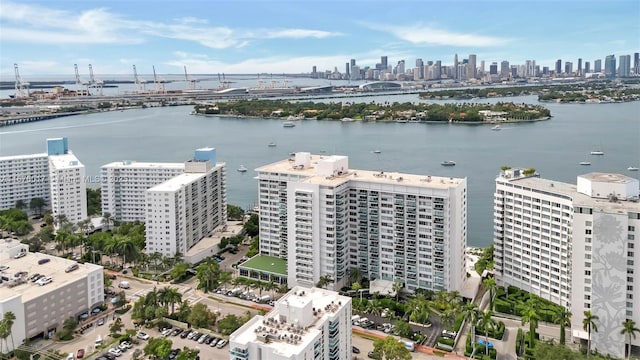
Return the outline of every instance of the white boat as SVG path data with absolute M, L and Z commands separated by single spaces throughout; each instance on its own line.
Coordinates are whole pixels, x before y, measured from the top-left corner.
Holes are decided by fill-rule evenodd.
M 638 167 L 630 166 L 626 169 L 629 171 L 638 171 L 639 169 Z
M 376 150 L 378 149 L 372 151 L 374 152 L 372 153 L 376 154 L 380 154 L 381 152 L 381 150 Z
M 343 122 L 351 122 L 356 121 L 353 118 L 345 117 L 340 120 Z
M 300 115 L 300 116 L 289 115 L 287 119 L 287 121 L 295 121 L 304 119 L 304 116 Z
M 236 170 L 239 172 L 246 172 L 248 170 L 244 165 L 240 165 L 240 167 Z
M 578 164 L 580 165 L 587 166 L 591 165 L 591 162 L 585 161 L 583 161 Z
M 448 161 L 444 161 L 440 164 L 443 166 L 454 166 L 456 165 L 455 161 L 447 160 Z
M 593 150 L 595 151 L 591 151 L 590 154 L 593 155 L 604 155 L 604 152 L 600 150 Z
M 499 131 L 503 128 L 501 128 L 500 125 L 496 125 L 492 127 L 491 130 L 495 131 Z
M 290 121 L 287 121 L 283 122 L 283 127 L 287 128 L 294 127 L 296 126 L 294 122 Z
M 268 147 L 276 147 L 276 143 L 274 142 L 270 142 L 268 145 Z

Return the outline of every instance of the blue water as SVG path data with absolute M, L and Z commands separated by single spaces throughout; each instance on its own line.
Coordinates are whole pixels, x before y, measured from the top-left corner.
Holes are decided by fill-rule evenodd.
M 219 161 L 226 161 L 228 168 L 228 202 L 248 208 L 256 204 L 257 186 L 252 169 L 284 158 L 293 151 L 348 155 L 351 168 L 404 172 L 439 176 L 468 177 L 468 243 L 472 246 L 488 246 L 492 240 L 492 203 L 495 177 L 502 165 L 537 168 L 542 177 L 574 183 L 578 174 L 595 171 L 615 172 L 637 177 L 639 173 L 627 172 L 627 166 L 640 166 L 640 102 L 618 104 L 543 104 L 551 109 L 553 117 L 550 121 L 504 125 L 502 131 L 491 131 L 489 126 L 452 125 L 448 124 L 350 123 L 311 120 L 300 121 L 295 128 L 284 128 L 279 120 L 190 116 L 191 107 L 166 107 L 84 115 L 0 128 L 0 156 L 44 152 L 46 138 L 68 136 L 70 148 L 85 165 L 88 175 L 98 175 L 100 166 L 110 162 L 122 160 L 180 162 L 191 157 L 195 148 L 206 146 L 216 146 Z M 416 94 L 392 96 L 349 99 L 347 101 L 419 101 Z M 508 99 L 491 100 L 536 103 L 535 97 L 520 97 Z M 597 148 L 604 150 L 605 156 L 590 156 L 589 152 Z M 442 160 L 453 160 L 458 164 L 453 167 L 441 167 Z M 242 164 L 250 170 L 242 174 L 235 170 Z M 577 165 L 580 161 L 592 161 L 591 167 Z M 275 142 L 277 147 L 268 147 L 269 142 Z

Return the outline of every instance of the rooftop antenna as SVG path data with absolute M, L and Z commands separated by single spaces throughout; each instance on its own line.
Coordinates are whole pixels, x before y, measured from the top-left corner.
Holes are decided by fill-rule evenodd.
M 29 91 L 28 86 L 31 85 L 27 82 L 23 82 L 21 78 L 19 73 L 18 64 L 14 62 L 15 80 L 15 97 L 17 98 L 21 98 L 28 97 L 29 95 Z

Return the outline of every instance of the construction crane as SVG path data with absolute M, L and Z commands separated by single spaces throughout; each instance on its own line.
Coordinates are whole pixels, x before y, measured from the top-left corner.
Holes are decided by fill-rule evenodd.
M 218 81 L 219 79 L 221 89 L 225 89 L 228 88 L 231 81 L 227 81 L 224 73 L 222 74 L 222 78 L 219 72 L 218 74 Z
M 30 84 L 27 82 L 23 82 L 20 76 L 18 67 L 17 63 L 14 63 L 15 79 L 15 98 L 22 98 L 29 97 L 29 90 L 28 88 Z
M 104 82 L 101 80 L 95 78 L 91 63 L 90 65 L 89 63 L 90 83 L 90 87 L 93 88 L 97 89 L 99 95 L 102 96 L 103 94 L 103 90 L 102 92 Z
M 188 83 L 188 89 L 191 90 L 195 90 L 197 80 L 192 79 L 188 74 L 187 71 L 186 65 L 184 66 L 185 78 Z
M 137 92 L 141 93 L 145 91 L 145 83 L 140 80 L 137 73 L 136 67 L 134 64 L 133 67 L 134 80 L 137 90 Z
M 156 88 L 156 93 L 160 94 L 164 94 L 166 93 L 164 85 L 164 80 L 160 79 L 157 75 L 155 70 L 155 66 L 153 66 L 153 70 L 154 80 Z
M 75 75 L 76 83 L 76 95 L 80 96 L 81 95 L 88 95 L 89 93 L 89 83 L 85 81 L 82 81 L 79 74 L 78 65 L 74 64 Z M 84 87 L 84 92 L 83 90 Z

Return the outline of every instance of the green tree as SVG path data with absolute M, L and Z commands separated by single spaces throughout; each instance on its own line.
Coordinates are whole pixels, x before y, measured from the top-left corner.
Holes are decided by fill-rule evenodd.
M 409 360 L 412 358 L 410 352 L 403 343 L 391 336 L 381 339 L 376 339 L 374 342 L 374 347 L 373 354 L 374 358 L 381 360 Z
M 11 337 L 12 345 L 11 349 L 15 348 L 13 337 L 12 328 L 16 318 L 14 312 L 8 311 L 4 313 L 3 317 L 0 321 L 0 338 L 4 340 L 8 349 L 8 344 L 6 340 L 10 335 Z M 0 354 L 2 354 L 2 349 L 0 346 Z
M 559 342 L 561 345 L 565 345 L 566 339 L 566 332 L 565 328 L 571 326 L 570 318 L 572 314 L 564 307 L 559 307 L 554 315 L 553 321 L 558 324 L 559 324 L 560 328 L 560 338 Z
M 527 302 L 521 316 L 521 320 L 522 324 L 529 323 L 530 344 L 533 347 L 535 343 L 535 335 L 537 326 L 537 322 L 540 318 L 538 314 L 538 305 L 537 301 L 532 298 L 530 298 Z
M 187 270 L 189 269 L 189 265 L 183 262 L 182 262 L 175 264 L 171 272 L 171 277 L 174 279 L 178 280 L 182 278 L 187 275 Z
M 175 310 L 175 303 L 180 304 L 182 301 L 182 294 L 175 288 L 165 287 L 158 292 L 159 301 L 167 307 L 167 313 L 169 310 L 169 306 L 171 306 L 171 313 L 173 314 Z
M 113 226 L 113 219 L 112 215 L 109 212 L 105 212 L 102 216 L 102 225 L 106 226 L 105 227 L 105 231 L 109 231 L 111 227 L 112 224 Z
M 207 261 L 199 265 L 196 269 L 196 277 L 199 281 L 198 287 L 203 289 L 206 293 L 215 289 L 219 286 L 220 268 L 217 262 L 209 258 Z
M 195 360 L 197 357 L 198 359 L 199 349 L 192 349 L 185 346 L 180 353 L 176 356 L 175 360 Z
M 95 215 L 99 215 L 101 212 L 101 188 L 93 189 L 86 187 L 87 207 L 87 216 Z
M 413 330 L 408 322 L 401 320 L 397 320 L 394 322 L 395 330 L 402 337 L 411 337 L 413 334 Z
M 468 301 L 462 309 L 462 311 L 470 326 L 470 331 L 468 336 L 472 341 L 475 345 L 475 337 L 474 339 L 475 331 L 475 326 L 478 320 L 481 313 L 477 305 L 477 304 Z
M 124 327 L 124 325 L 121 319 L 121 318 L 118 317 L 115 321 L 112 322 L 109 328 L 110 332 L 111 335 L 112 333 L 112 336 L 119 333 Z
M 233 220 L 237 221 L 242 220 L 242 219 L 244 215 L 244 210 L 238 206 L 229 204 L 227 206 L 227 219 L 233 221 Z
M 353 291 L 357 294 L 359 293 L 360 294 L 360 298 L 362 301 L 362 292 L 360 290 L 362 289 L 362 285 L 358 282 L 354 282 L 351 287 Z
M 492 318 L 493 314 L 491 310 L 489 310 L 481 314 L 478 321 L 478 328 L 482 329 L 485 335 L 485 354 L 487 355 L 489 354 L 488 343 L 489 343 L 488 339 L 488 335 L 491 330 L 495 327 L 496 323 Z
M 632 344 L 632 336 L 634 340 L 636 337 L 636 332 L 640 332 L 640 329 L 636 327 L 635 321 L 628 319 L 626 319 L 623 323 L 623 328 L 620 333 L 627 336 L 628 338 L 627 349 L 627 359 L 629 359 L 631 354 Z
M 187 319 L 188 323 L 195 327 L 199 327 L 204 328 L 215 322 L 215 315 L 209 310 L 207 306 L 201 303 L 196 303 L 191 309 L 190 313 Z
M 495 279 L 493 277 L 489 277 L 483 280 L 483 285 L 485 289 L 489 291 L 489 295 L 490 309 L 492 311 L 494 310 L 495 292 L 496 292 L 497 286 Z
M 321 276 L 320 276 L 319 280 L 316 284 L 316 287 L 321 288 L 326 288 L 329 284 L 334 282 L 334 280 L 328 275 L 323 275 Z
M 20 209 L 18 210 L 23 210 L 27 208 L 27 205 L 24 200 L 17 200 L 15 204 L 15 208 Z
M 164 359 L 168 358 L 172 348 L 172 341 L 164 337 L 150 338 L 148 342 L 144 349 L 144 353 L 145 355 L 154 357 L 154 359 Z
M 399 296 L 401 295 L 403 288 L 403 284 L 400 282 L 394 282 L 392 285 L 392 291 L 394 294 L 396 301 L 399 301 Z
M 45 205 L 46 207 L 46 202 L 44 199 L 40 198 L 32 198 L 30 201 L 29 206 L 30 210 L 37 213 L 38 215 L 42 215 L 42 210 Z
M 242 317 L 239 317 L 233 314 L 229 314 L 223 318 L 218 321 L 217 326 L 219 332 L 223 335 L 229 335 L 236 330 L 246 322 Z
M 550 344 L 543 342 L 539 342 L 533 350 L 533 358 L 537 360 L 556 360 L 560 359 L 565 360 L 581 360 L 584 358 L 579 352 L 575 352 L 563 345 Z
M 596 315 L 592 314 L 591 310 L 586 310 L 584 313 L 583 324 L 583 328 L 588 334 L 588 343 L 587 356 L 589 356 L 591 352 L 591 335 L 592 331 L 597 332 L 598 331 L 596 321 L 600 318 Z

